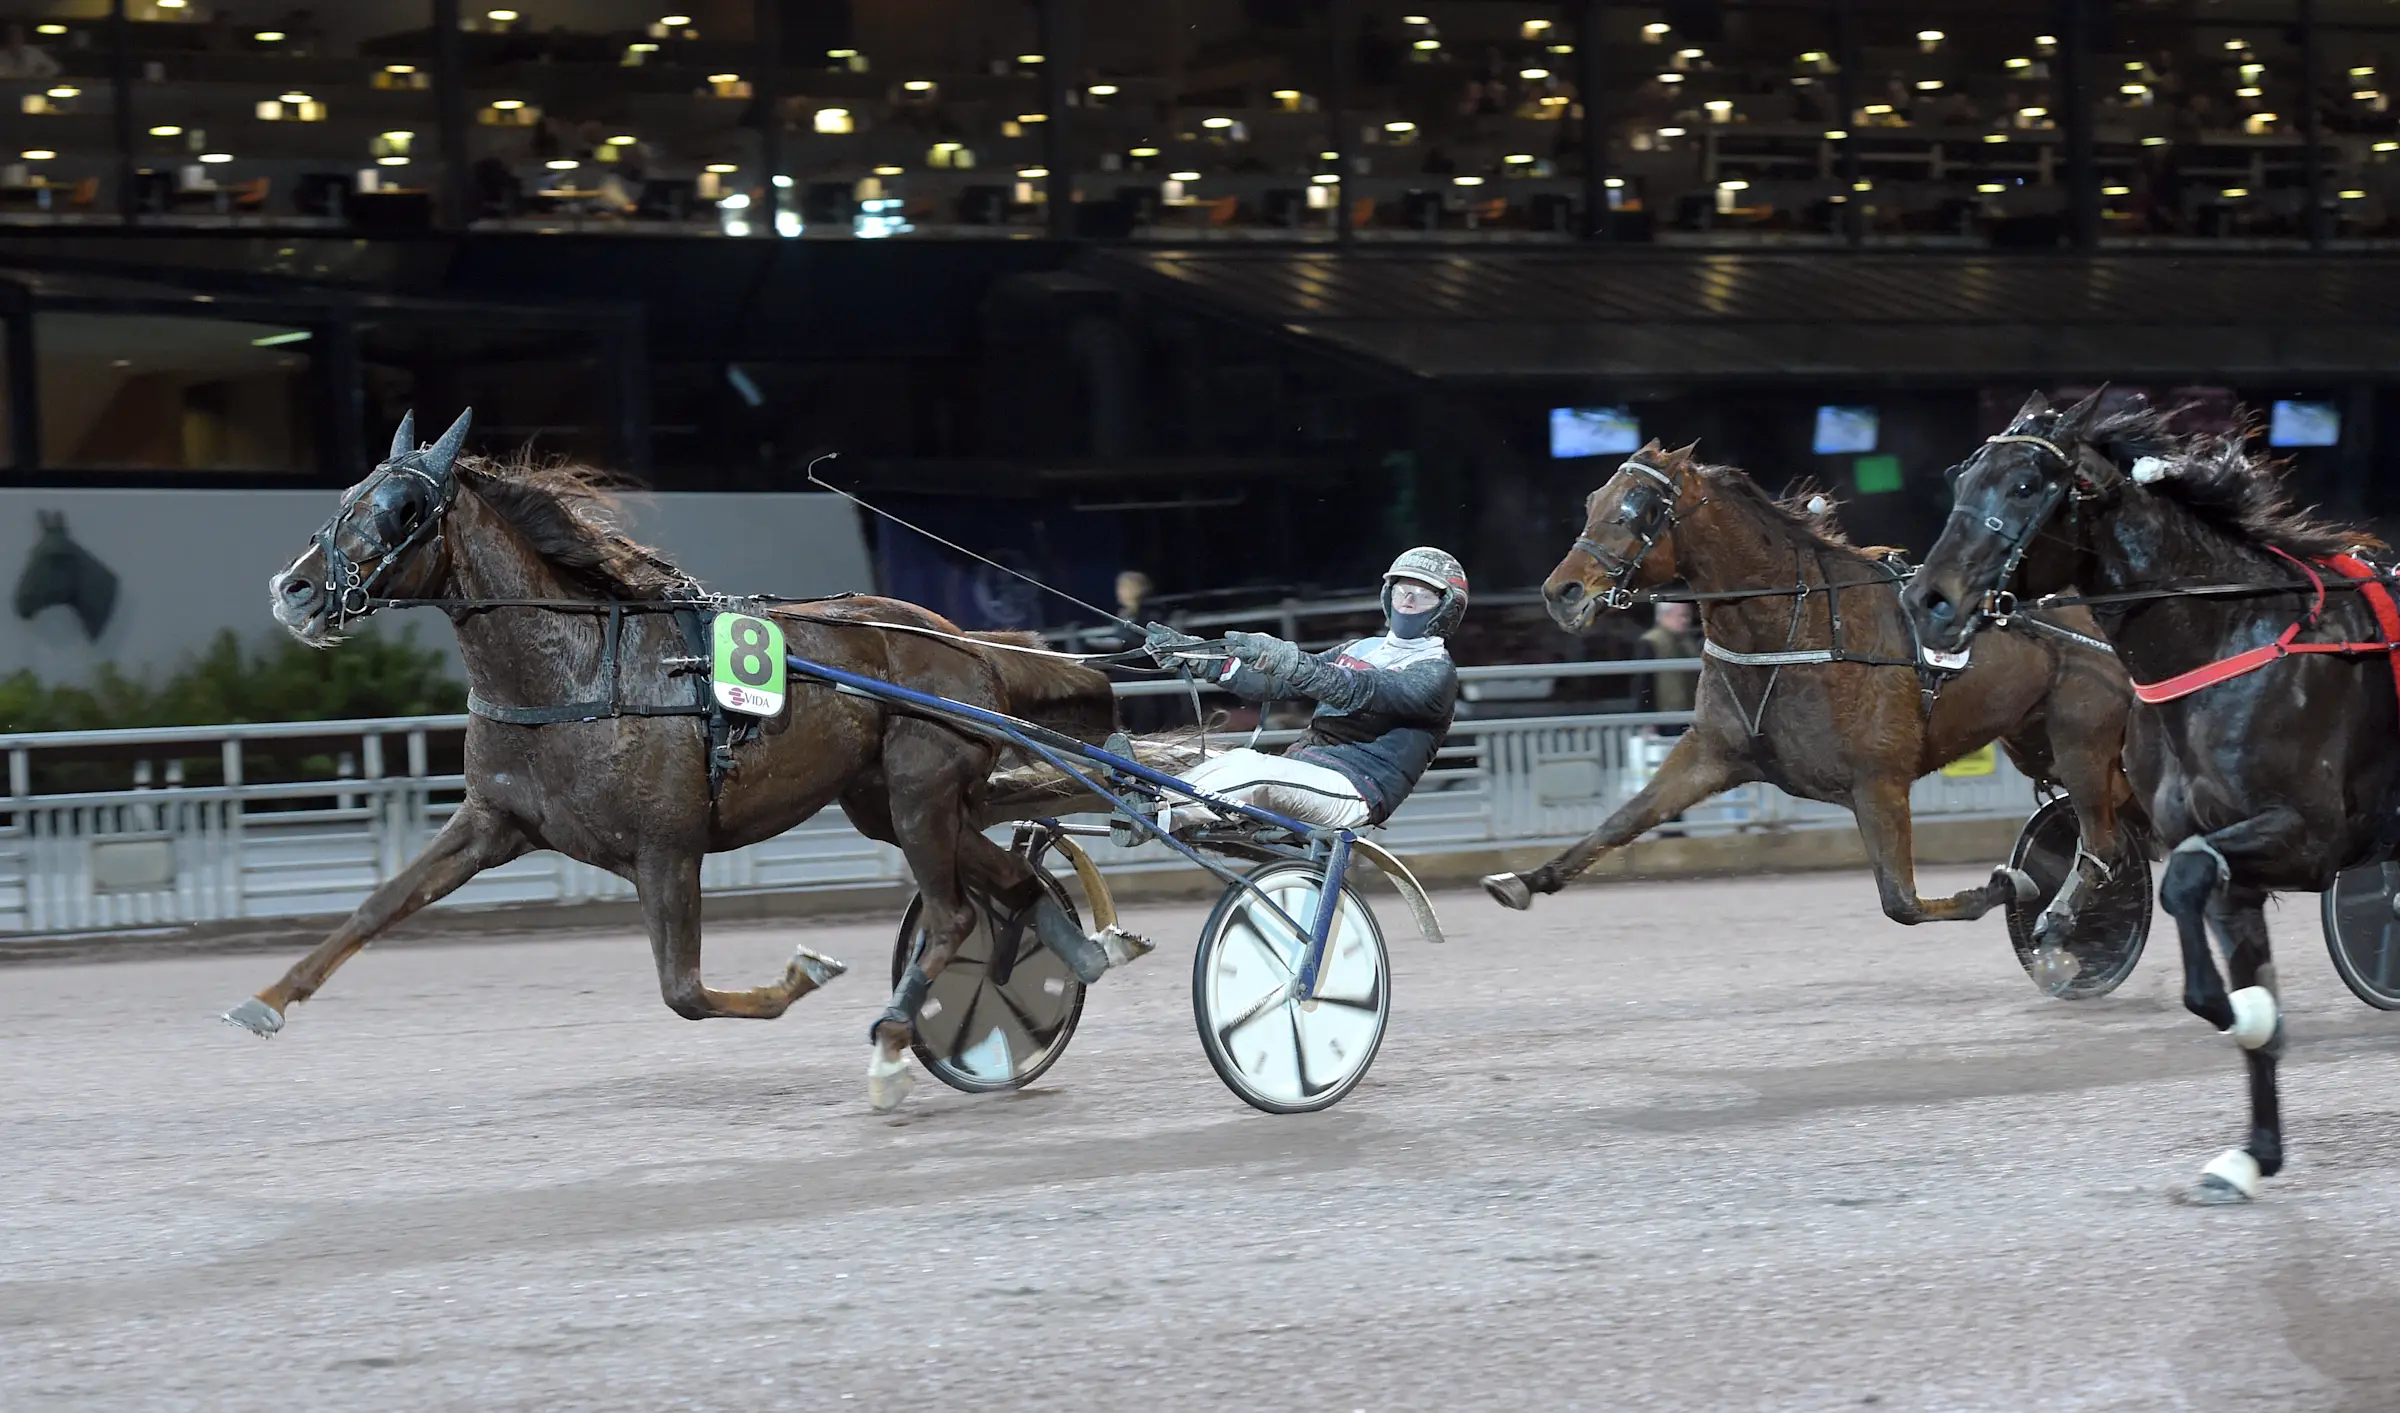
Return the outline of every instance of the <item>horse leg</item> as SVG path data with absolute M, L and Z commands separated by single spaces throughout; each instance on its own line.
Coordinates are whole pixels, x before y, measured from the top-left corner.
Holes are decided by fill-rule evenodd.
M 933 723 L 902 719 L 887 726 L 884 756 L 885 799 L 882 808 L 918 886 L 924 942 L 903 973 L 883 1014 L 869 1027 L 872 1047 L 866 1091 L 871 1109 L 887 1113 L 902 1104 L 915 1083 L 908 1062 L 915 1017 L 935 977 L 949 962 L 975 925 L 978 905 L 971 894 L 963 862 L 965 836 L 970 832 L 965 805 L 971 789 L 988 773 L 990 752 Z
M 2255 1197 L 2260 1179 L 2281 1170 L 2283 1155 L 2275 1065 L 2286 1043 L 2262 909 L 2263 893 L 2235 882 L 2247 859 L 2291 849 L 2305 828 L 2299 814 L 2279 807 L 2218 831 L 2185 839 L 2170 853 L 2160 889 L 2161 904 L 2176 920 L 2185 968 L 2184 1007 L 2216 1027 L 2246 1053 L 2253 1126 L 2248 1147 L 2228 1150 L 2210 1162 L 2184 1199 L 2203 1204 L 2240 1203 Z M 2226 940 L 2236 988 L 2229 992 L 2209 950 L 2207 922 L 2215 919 Z
M 1989 882 L 1943 899 L 1920 898 L 1914 880 L 1913 819 L 1909 803 L 1910 780 L 1895 775 L 1872 779 L 1854 804 L 1854 815 L 1877 882 L 1882 907 L 1888 917 L 1907 926 L 1930 921 L 1965 921 L 1982 917 L 1994 907 L 2010 901 L 2024 901 L 2038 894 L 2032 879 L 2018 870 L 1996 867 Z
M 288 1007 L 313 996 L 339 967 L 380 933 L 452 892 L 480 872 L 520 856 L 531 847 L 519 828 L 471 794 L 425 850 L 402 871 L 375 889 L 329 936 L 274 984 L 224 1014 L 223 1019 L 263 1038 L 281 1030 Z
M 775 1019 L 797 1001 L 846 971 L 844 964 L 801 947 L 778 982 L 734 992 L 706 986 L 702 971 L 702 927 L 701 854 L 661 848 L 646 851 L 636 860 L 635 881 L 654 955 L 663 999 L 671 1010 L 688 1021 L 712 1018 Z
M 2078 820 L 2078 850 L 2060 890 L 2036 921 L 2033 931 L 2039 957 L 2055 965 L 2068 961 L 2061 947 L 2071 934 L 2086 892 L 2106 882 L 2125 849 L 2118 811 L 2131 802 L 2132 789 L 2123 771 L 2123 731 L 2107 731 L 2101 724 L 2123 713 L 2115 686 L 2070 672 L 2059 680 L 2040 728 L 2055 777 L 2065 788 Z M 2030 744 L 2011 739 L 2007 744 L 2021 764 Z M 2059 979 L 2061 985 L 2073 975 L 2071 969 Z
M 1711 738 L 1695 728 L 1681 737 L 1651 780 L 1592 833 L 1528 873 L 1498 873 L 1479 880 L 1487 893 L 1497 902 L 1516 910 L 1529 909 L 1533 895 L 1555 893 L 1605 854 L 1713 796 L 1755 778 L 1749 760 L 1726 755 Z

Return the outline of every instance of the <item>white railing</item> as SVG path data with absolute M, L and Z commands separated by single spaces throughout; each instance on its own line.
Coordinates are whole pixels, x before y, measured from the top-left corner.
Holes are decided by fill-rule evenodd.
M 342 913 L 407 864 L 457 808 L 465 779 L 429 769 L 439 747 L 453 747 L 469 718 L 459 716 L 0 736 L 8 767 L 8 794 L 0 800 L 0 935 L 124 929 L 223 920 Z M 1565 841 L 1586 834 L 1647 780 L 1671 742 L 1651 729 L 1689 720 L 1683 712 L 1460 720 L 1432 769 L 1386 830 L 1386 842 L 1402 853 Z M 714 893 L 774 892 L 905 882 L 899 850 L 862 838 L 831 810 L 778 837 L 706 860 L 702 885 Z M 446 901 L 451 907 L 632 897 L 629 882 L 553 853 L 540 853 L 480 875 Z M 1848 812 L 1751 785 L 1696 808 L 1677 824 L 1687 835 L 1850 825 Z M 2032 786 L 2001 757 L 1989 775 L 1921 779 L 1911 797 L 1920 818 L 2023 818 L 2033 806 Z M 1564 678 L 1697 670 L 1699 659 L 1461 669 L 1467 683 L 1535 684 Z M 35 793 L 36 780 L 60 763 L 130 760 L 133 788 Z M 270 783 L 245 780 L 245 758 L 275 747 L 308 750 L 335 764 L 332 778 Z M 1094 855 L 1106 870 L 1187 867 L 1156 843 L 1125 850 L 1101 841 Z M 219 783 L 185 784 L 185 761 L 218 761 Z M 1126 686 L 1131 694 L 1184 691 L 1176 682 Z M 1288 742 L 1289 731 L 1264 733 L 1262 744 Z

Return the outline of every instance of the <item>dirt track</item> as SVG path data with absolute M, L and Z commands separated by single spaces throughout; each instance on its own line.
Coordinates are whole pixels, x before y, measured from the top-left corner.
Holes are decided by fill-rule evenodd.
M 1397 974 L 1393 1025 L 1373 1075 L 1339 1110 L 1306 1119 L 1253 1114 L 1220 1088 L 1195 1044 L 1187 999 L 1195 907 L 1139 908 L 1162 952 L 1096 989 L 1073 1051 L 1032 1093 L 975 1100 L 926 1083 L 897 1119 L 864 1112 L 861 1078 L 887 928 L 818 928 L 811 940 L 855 971 L 778 1024 L 684 1023 L 659 1004 L 645 945 L 630 935 L 370 951 L 268 1044 L 212 1020 L 282 964 L 259 956 L 0 970 L 0 1408 L 383 1409 L 1602 1409 L 2400 1409 L 2400 1019 L 2357 1004 L 2326 965 L 2312 898 L 2290 899 L 2274 919 L 2295 1042 L 2285 1092 L 2293 1168 L 2251 1209 L 2191 1210 L 2164 1197 L 2244 1128 L 2236 1053 L 2179 1009 L 2170 929 L 2116 998 L 2073 1005 L 2041 999 L 2016 970 L 1999 923 L 1908 931 L 1883 921 L 1862 875 L 1587 888 L 1518 917 L 1462 893 L 1439 899 L 1455 941 L 1437 951 L 1382 902 Z M 711 977 L 738 985 L 779 971 L 794 931 L 751 927 L 714 934 Z

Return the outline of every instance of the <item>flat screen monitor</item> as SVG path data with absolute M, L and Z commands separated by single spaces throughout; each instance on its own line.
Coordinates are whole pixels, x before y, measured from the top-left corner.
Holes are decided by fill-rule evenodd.
M 1877 448 L 1879 421 L 1875 407 L 1823 405 L 1816 410 L 1813 450 L 1818 455 L 1856 454 L 1873 453 Z
M 2340 435 L 2340 413 L 2333 402 L 2301 400 L 2278 400 L 2273 403 L 2269 434 L 2269 444 L 2276 448 L 2330 447 L 2338 444 Z
M 1642 440 L 1639 423 L 1628 407 L 1552 408 L 1550 414 L 1550 455 L 1556 459 L 1628 454 L 1640 449 Z

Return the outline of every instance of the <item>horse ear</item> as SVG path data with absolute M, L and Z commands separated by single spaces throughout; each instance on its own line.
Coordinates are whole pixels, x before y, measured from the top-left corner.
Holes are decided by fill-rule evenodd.
M 2036 390 L 2030 394 L 2026 401 L 2012 419 L 2012 425 L 2023 422 L 2033 416 L 2050 410 L 2048 400 L 2042 392 Z
M 2060 414 L 2053 428 L 2054 436 L 2078 435 L 2087 430 L 2094 419 L 2104 396 L 2108 391 L 2108 385 L 2102 384 L 2081 400 Z
M 395 460 L 416 450 L 412 408 L 404 414 L 396 429 L 387 460 Z
M 1658 438 L 1651 436 L 1635 454 L 1638 457 L 1647 460 L 1663 457 L 1665 453 L 1664 448 Z
M 1696 439 L 1685 446 L 1670 453 L 1670 458 L 1677 463 L 1687 466 L 1694 460 L 1700 442 Z
M 461 449 L 471 422 L 472 408 L 463 411 L 456 421 L 442 435 L 426 453 L 426 463 L 436 476 L 447 475 Z

